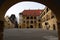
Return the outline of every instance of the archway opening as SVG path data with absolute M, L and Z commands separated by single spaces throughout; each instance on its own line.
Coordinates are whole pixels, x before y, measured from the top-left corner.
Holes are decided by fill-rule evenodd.
M 13 14 L 16 13 L 15 15 L 17 15 L 16 17 L 13 16 L 12 18 L 11 16 L 8 17 L 8 16 L 7 17 L 5 16 L 6 17 L 6 21 L 5 22 L 7 22 L 7 23 L 5 23 L 5 28 L 9 28 L 10 29 L 10 28 L 19 28 L 20 29 L 20 28 L 30 28 L 31 27 L 31 28 L 39 28 L 39 26 L 43 27 L 41 29 L 46 30 L 48 28 L 48 30 L 47 31 L 49 31 L 52 30 L 52 33 L 53 33 L 57 31 L 57 20 L 56 17 L 53 13 L 48 7 L 44 6 L 44 8 L 42 8 L 42 9 L 39 7 L 39 5 L 36 5 L 40 3 L 37 3 L 34 5 L 34 7 L 32 7 L 33 5 L 29 6 L 31 4 L 27 5 L 28 7 L 32 7 L 32 8 L 25 8 L 26 7 L 26 5 L 24 5 L 25 3 L 23 4 L 24 6 L 23 5 L 21 9 L 19 9 L 20 8 L 20 5 L 18 6 L 18 4 L 23 3 L 21 2 L 16 4 L 17 6 L 16 6 L 17 8 L 15 8 L 15 5 L 14 5 L 8 9 L 6 13 L 11 13 Z M 55 31 L 53 30 L 54 27 L 52 26 L 54 22 L 56 26 L 56 30 Z M 45 25 L 45 22 L 48 22 L 49 24 L 48 25 Z M 17 19 L 15 18 L 19 16 L 18 20 L 19 19 L 17 23 Z M 10 21 L 9 19 L 12 19 L 12 21 Z M 31 2 L 31 3 L 35 3 L 35 2 Z M 34 26 L 30 26 L 30 24 Z M 34 8 L 34 7 L 37 7 L 37 8 Z M 17 15 L 17 12 L 19 15 Z M 24 9 L 22 9 L 24 7 Z M 15 9 L 17 9 L 16 11 Z M 14 22 L 14 20 L 16 21 Z M 40 23 L 41 25 L 39 25 Z M 6 25 L 8 25 L 7 27 Z M 29 3 L 29 2 L 26 2 Z M 20 11 L 22 11 L 20 12 Z M 39 20 L 39 19 L 41 19 Z M 35 21 L 35 23 L 34 22 Z M 7 23 L 9 23 L 7 24 Z M 18 27 L 17 26 L 18 25 Z M 51 25 L 49 26 L 49 25 Z M 27 27 L 27 26 L 29 26 Z M 49 36 L 49 37 L 51 37 Z M 55 37 L 53 36 L 53 37 Z M 18 7 L 17 6 L 18 6 Z M 13 8 L 13 9 L 12 9 Z M 14 10 L 15 10 L 15 11 Z M 14 19 L 14 20 L 13 20 Z M 8 20 L 8 21 L 7 21 Z M 13 26 L 13 27 L 12 27 Z M 54 32 L 53 32 L 54 31 Z M 44 35 L 45 36 L 45 35 Z M 57 35 L 56 36 L 57 36 Z M 46 36 L 47 37 L 47 36 Z M 47 39 L 47 38 L 46 39 Z

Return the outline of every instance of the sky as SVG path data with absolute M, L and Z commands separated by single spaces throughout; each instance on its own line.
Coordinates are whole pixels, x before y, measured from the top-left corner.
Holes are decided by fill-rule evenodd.
M 45 7 L 46 6 L 40 3 L 29 1 L 22 1 L 24 2 L 20 2 L 10 7 L 7 11 L 4 17 L 9 16 L 10 18 L 11 14 L 15 14 L 15 15 L 17 19 L 18 22 L 19 20 L 19 13 L 23 12 L 23 10 L 34 10 L 38 9 L 43 10 Z

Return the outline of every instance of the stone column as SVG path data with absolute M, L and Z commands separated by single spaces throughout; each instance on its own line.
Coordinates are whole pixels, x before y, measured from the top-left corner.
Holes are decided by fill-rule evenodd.
M 4 25 L 4 21 L 1 21 L 0 19 L 0 40 L 3 40 L 3 33 Z
M 58 31 L 57 29 L 58 33 L 58 40 L 60 40 L 60 22 L 56 25 L 58 26 Z

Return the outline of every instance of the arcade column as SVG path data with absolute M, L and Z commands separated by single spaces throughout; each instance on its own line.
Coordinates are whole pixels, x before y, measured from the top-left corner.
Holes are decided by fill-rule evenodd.
M 58 40 L 60 40 L 60 21 L 58 24 Z
M 0 20 L 0 40 L 3 40 L 3 35 L 4 25 L 4 21 Z

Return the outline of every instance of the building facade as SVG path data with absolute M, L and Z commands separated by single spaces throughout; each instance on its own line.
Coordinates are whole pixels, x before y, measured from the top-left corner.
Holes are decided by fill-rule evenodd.
M 46 7 L 44 10 L 25 10 L 21 13 L 19 13 L 19 21 L 18 28 L 41 28 L 45 30 L 57 30 L 57 20 L 55 15 L 50 9 Z M 5 18 L 5 28 L 15 28 L 15 24 L 11 22 L 11 21 L 7 15 Z
M 41 22 L 40 15 L 42 11 L 43 10 L 24 10 L 23 12 L 19 14 L 19 22 L 20 20 L 19 24 L 19 28 L 41 28 Z
M 14 28 L 15 26 L 10 20 L 8 16 L 7 16 L 3 19 L 5 19 L 4 26 L 5 24 L 4 28 Z
M 16 14 L 11 14 L 11 16 L 9 18 L 11 22 L 12 23 L 16 26 L 13 28 L 18 28 L 18 24 L 17 19 L 15 15 Z
M 57 30 L 57 21 L 56 17 L 52 11 L 48 8 L 46 7 L 43 12 L 42 12 L 40 16 L 41 18 L 42 23 L 40 24 L 42 24 L 42 28 L 46 30 Z

